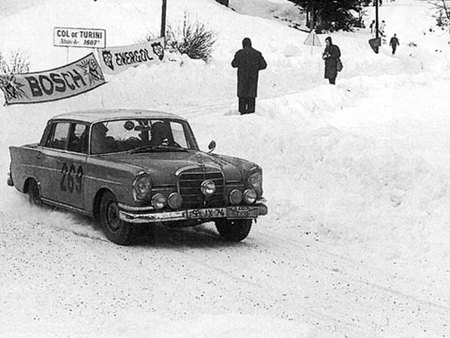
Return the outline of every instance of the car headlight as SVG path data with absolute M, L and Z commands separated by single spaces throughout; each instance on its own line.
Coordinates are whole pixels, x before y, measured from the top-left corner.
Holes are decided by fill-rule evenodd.
M 151 178 L 149 174 L 147 173 L 141 173 L 136 176 L 136 177 L 133 183 L 133 189 L 134 199 L 137 201 L 141 201 L 148 200 L 150 196 L 151 192 Z
M 242 202 L 243 196 L 242 192 L 241 191 L 237 189 L 234 189 L 230 192 L 229 196 L 229 200 L 232 205 L 238 205 Z
M 253 189 L 246 189 L 244 192 L 244 200 L 247 204 L 251 204 L 255 203 L 255 202 L 257 198 L 257 194 L 255 190 Z
M 262 196 L 263 191 L 262 186 L 262 173 L 261 171 L 257 171 L 257 172 L 251 174 L 248 179 L 248 183 L 249 187 L 254 189 L 257 193 L 258 196 Z
M 216 190 L 216 188 L 215 183 L 211 180 L 206 180 L 201 183 L 201 191 L 204 195 L 208 197 L 212 195 L 213 195 Z
M 167 199 L 163 194 L 159 193 L 156 193 L 152 198 L 151 203 L 154 208 L 158 210 L 163 208 L 165 207 L 167 203 Z
M 175 192 L 174 192 L 170 194 L 168 198 L 168 205 L 173 209 L 180 209 L 182 206 L 183 201 L 182 197 L 179 193 Z

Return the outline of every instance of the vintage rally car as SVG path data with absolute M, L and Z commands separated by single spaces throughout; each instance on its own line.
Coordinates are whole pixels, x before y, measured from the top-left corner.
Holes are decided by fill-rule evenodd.
M 193 133 L 186 119 L 174 114 L 144 110 L 118 109 L 114 110 L 96 110 L 61 114 L 49 120 L 39 143 L 10 147 L 11 163 L 7 183 L 22 192 L 27 193 L 31 202 L 38 205 L 45 204 L 59 207 L 93 217 L 99 221 L 107 238 L 116 244 L 127 245 L 138 233 L 138 229 L 156 222 L 171 226 L 193 226 L 214 220 L 218 233 L 224 238 L 233 241 L 240 241 L 247 237 L 253 222 L 259 216 L 267 214 L 262 185 L 262 169 L 254 163 L 234 157 L 214 154 L 215 142 L 210 143 L 208 153 L 200 151 Z

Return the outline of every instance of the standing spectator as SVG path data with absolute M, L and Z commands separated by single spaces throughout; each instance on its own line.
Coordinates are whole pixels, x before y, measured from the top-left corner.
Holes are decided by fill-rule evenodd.
M 338 46 L 333 44 L 331 37 L 325 38 L 326 46 L 324 51 L 322 57 L 325 61 L 325 78 L 329 80 L 329 83 L 334 85 L 336 80 L 338 70 L 337 69 L 337 65 L 341 54 L 340 50 Z
M 374 34 L 375 30 L 375 26 L 376 26 L 375 20 L 372 20 L 372 21 L 369 27 L 370 27 L 371 34 Z
M 258 73 L 267 67 L 267 64 L 260 52 L 252 48 L 251 40 L 248 38 L 244 38 L 242 42 L 243 48 L 237 51 L 231 64 L 233 68 L 237 68 L 238 84 L 237 96 L 239 97 L 239 112 L 242 114 L 255 113 L 255 99 L 257 95 Z
M 390 38 L 390 42 L 389 44 L 392 48 L 392 54 L 394 55 L 396 51 L 397 46 L 401 45 L 400 44 L 398 39 L 395 33 L 391 39 Z
M 379 26 L 379 32 L 382 37 L 386 36 L 385 35 L 385 27 L 386 25 L 385 20 L 382 20 Z

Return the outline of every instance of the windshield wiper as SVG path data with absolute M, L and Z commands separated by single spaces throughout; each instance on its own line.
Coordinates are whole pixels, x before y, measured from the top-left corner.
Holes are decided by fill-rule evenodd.
M 148 146 L 143 146 L 130 150 L 130 154 L 140 153 L 151 152 L 187 152 L 188 150 L 186 149 L 174 146 L 162 145 L 146 145 Z

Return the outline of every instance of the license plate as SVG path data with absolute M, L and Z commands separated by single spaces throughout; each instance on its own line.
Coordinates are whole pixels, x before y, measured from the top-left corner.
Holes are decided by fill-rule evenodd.
M 187 218 L 192 219 L 206 219 L 213 218 L 226 217 L 226 209 L 224 208 L 206 208 L 202 209 L 191 209 L 187 210 Z
M 229 207 L 227 210 L 227 218 L 233 219 L 234 218 L 257 218 L 258 216 L 258 207 Z

